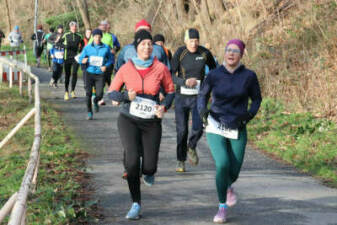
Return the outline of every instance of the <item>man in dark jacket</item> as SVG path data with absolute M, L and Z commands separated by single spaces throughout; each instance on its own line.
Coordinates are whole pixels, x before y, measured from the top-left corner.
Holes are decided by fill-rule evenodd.
M 43 42 L 45 34 L 43 30 L 43 28 L 41 24 L 40 23 L 37 27 L 37 31 L 31 37 L 31 38 L 34 42 L 33 47 L 34 45 L 34 54 L 36 58 L 37 64 L 36 66 L 39 67 L 40 65 L 41 54 L 42 54 L 44 48 L 44 44 Z
M 69 100 L 69 87 L 70 77 L 72 74 L 71 91 L 71 96 L 72 98 L 76 98 L 74 90 L 75 90 L 77 79 L 77 73 L 79 66 L 80 65 L 76 62 L 75 57 L 80 51 L 82 47 L 83 49 L 84 44 L 83 37 L 78 33 L 77 32 L 77 23 L 73 21 L 69 23 L 69 25 L 70 31 L 64 34 L 61 40 L 61 41 L 64 45 L 65 49 L 64 60 L 65 60 L 64 64 L 65 76 L 65 92 L 64 99 L 65 101 Z

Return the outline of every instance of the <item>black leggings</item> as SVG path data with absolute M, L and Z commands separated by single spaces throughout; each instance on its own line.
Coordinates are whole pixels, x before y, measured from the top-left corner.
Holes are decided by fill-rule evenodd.
M 102 99 L 103 95 L 104 81 L 104 75 L 102 74 L 100 75 L 96 74 L 92 74 L 88 72 L 86 72 L 86 96 L 87 108 L 87 112 L 92 112 L 92 100 L 91 102 L 92 94 L 92 87 L 95 87 L 96 92 L 96 96 L 94 100 L 95 103 Z
M 65 61 L 64 67 L 65 73 L 65 91 L 68 92 L 69 92 L 69 87 L 71 72 L 71 68 L 73 67 L 72 75 L 71 90 L 72 91 L 74 91 L 76 86 L 77 78 L 77 73 L 79 66 L 79 65 L 75 60 L 71 60 L 69 61 Z
M 61 64 L 59 64 L 55 62 L 53 62 L 53 71 L 52 78 L 54 79 L 54 83 L 57 84 L 58 79 L 61 77 L 62 73 L 63 65 Z
M 107 85 L 109 87 L 111 83 L 111 78 L 113 70 L 114 65 L 109 65 L 111 66 L 108 66 L 105 73 L 104 74 L 105 78 L 105 82 Z
M 154 175 L 157 170 L 158 157 L 161 139 L 162 132 L 161 121 L 155 121 L 137 120 L 126 116 L 120 113 L 118 120 L 118 128 L 122 145 L 124 149 L 125 153 L 125 165 L 127 173 L 127 179 L 132 201 L 140 203 L 141 199 L 140 184 L 139 169 L 140 171 L 140 151 L 139 144 L 141 141 L 143 149 L 142 173 L 146 175 Z

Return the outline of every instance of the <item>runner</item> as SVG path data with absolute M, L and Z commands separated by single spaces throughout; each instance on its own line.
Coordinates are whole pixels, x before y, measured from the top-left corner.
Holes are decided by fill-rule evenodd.
M 177 137 L 177 161 L 176 172 L 185 172 L 185 162 L 188 154 L 189 161 L 193 165 L 197 165 L 199 161 L 198 155 L 196 150 L 197 142 L 201 138 L 203 130 L 202 129 L 202 122 L 200 119 L 197 109 L 197 97 L 200 85 L 204 79 L 205 71 L 205 65 L 208 65 L 212 69 L 216 67 L 213 55 L 205 48 L 199 45 L 199 32 L 195 29 L 188 29 L 185 33 L 185 46 L 179 47 L 172 59 L 172 70 L 173 80 L 176 85 L 175 108 L 175 114 Z M 188 128 L 189 114 L 192 113 L 192 130 L 188 141 Z
M 23 43 L 22 35 L 21 34 L 19 30 L 19 26 L 15 26 L 13 31 L 9 33 L 8 39 L 10 42 L 10 47 L 13 49 L 19 49 L 21 43 Z
M 138 55 L 122 66 L 113 80 L 109 89 L 109 96 L 114 101 L 123 102 L 118 120 L 118 127 L 121 140 L 125 153 L 125 166 L 128 174 L 127 179 L 130 192 L 133 203 L 131 208 L 125 217 L 128 219 L 139 219 L 141 206 L 140 175 L 140 156 L 143 152 L 142 171 L 145 175 L 143 178 L 145 184 L 151 187 L 154 183 L 154 175 L 157 169 L 158 157 L 162 131 L 161 122 L 165 109 L 170 108 L 174 95 L 174 87 L 170 73 L 167 67 L 159 61 L 156 57 L 152 58 L 152 53 L 153 47 L 151 34 L 145 30 L 140 30 L 135 35 L 134 45 Z M 164 102 L 160 106 L 159 99 L 159 90 L 161 86 L 166 90 L 167 96 Z M 120 91 L 124 84 L 127 90 L 123 94 Z M 140 153 L 139 143 L 143 144 Z
M 92 34 L 94 41 L 86 46 L 83 50 L 78 60 L 83 64 L 88 64 L 86 78 L 86 99 L 88 116 L 88 120 L 93 120 L 92 103 L 92 88 L 95 87 L 96 92 L 96 96 L 93 100 L 94 104 L 95 112 L 99 111 L 98 101 L 103 97 L 104 79 L 104 73 L 111 64 L 112 60 L 112 55 L 110 49 L 107 45 L 102 43 L 102 38 L 103 34 L 100 29 L 95 29 Z
M 136 56 L 137 54 L 136 50 L 133 44 L 129 44 L 124 47 L 123 48 L 119 54 L 117 60 L 115 70 L 117 72 L 121 66 L 128 62 L 131 58 Z M 152 57 L 156 56 L 159 61 L 166 65 L 169 69 L 170 70 L 171 68 L 170 64 L 164 51 L 162 47 L 155 44 L 156 45 L 153 45 Z M 146 30 L 151 33 L 151 25 L 144 19 L 143 19 L 136 23 L 135 29 L 135 33 L 136 32 L 140 30 Z
M 52 71 L 51 66 L 51 57 L 50 50 L 51 50 L 53 46 L 52 44 L 48 42 L 48 40 L 51 36 L 52 34 L 53 36 L 55 29 L 51 27 L 49 30 L 49 33 L 44 36 L 44 43 L 46 43 L 46 48 L 47 54 L 46 52 L 48 64 L 48 71 Z
M 204 47 L 208 49 L 211 53 L 212 52 L 212 48 L 210 43 L 208 42 L 206 43 L 205 43 Z M 205 75 L 206 75 L 208 74 L 210 70 L 208 66 L 206 64 L 205 69 Z M 213 55 L 214 57 L 214 59 L 216 63 L 216 67 L 217 67 L 219 66 L 218 61 L 215 55 Z
M 128 44 L 122 49 L 118 56 L 115 69 L 115 72 L 117 72 L 121 66 L 128 62 L 132 58 L 137 56 L 137 53 L 135 48 L 133 44 Z M 164 64 L 170 69 L 170 64 L 164 51 L 162 47 L 158 45 L 154 44 L 153 46 L 152 57 L 156 57 L 158 60 Z M 143 19 L 136 23 L 135 28 L 135 32 L 142 30 L 145 30 L 151 33 L 151 25 L 144 19 Z M 159 98 L 160 96 L 160 101 L 163 101 L 165 97 L 162 88 Z M 127 175 L 126 171 L 124 171 L 122 177 L 124 179 L 126 179 Z M 115 102 L 114 104 L 115 106 L 119 103 Z M 141 142 L 140 144 L 139 142 L 139 146 L 142 146 Z
M 102 32 L 103 33 L 102 42 L 110 47 L 110 50 L 113 55 L 111 64 L 110 65 L 106 70 L 104 74 L 104 81 L 103 92 L 104 90 L 105 83 L 109 84 L 107 85 L 109 86 L 111 82 L 112 70 L 113 70 L 114 62 L 114 45 L 113 38 L 110 33 L 107 32 L 107 28 L 109 23 L 105 20 L 104 20 L 100 22 L 99 28 Z M 99 103 L 99 105 L 105 105 L 103 98 L 102 98 Z M 94 40 L 91 38 L 89 42 L 90 43 Z
M 226 221 L 227 208 L 236 204 L 237 200 L 232 185 L 238 178 L 241 167 L 243 162 L 247 137 L 246 125 L 257 113 L 262 100 L 260 89 L 256 74 L 252 71 L 246 68 L 240 62 L 244 52 L 245 45 L 241 40 L 233 39 L 228 42 L 225 49 L 224 64 L 218 68 L 210 72 L 203 83 L 198 98 L 198 109 L 205 126 L 207 141 L 211 151 L 216 167 L 216 184 L 219 201 L 219 209 L 213 220 L 216 223 L 222 223 Z M 212 105 L 208 111 L 207 104 L 211 92 L 212 94 Z M 248 111 L 248 101 L 250 97 L 251 105 Z
M 77 81 L 77 75 L 79 64 L 76 62 L 75 57 L 81 50 L 80 48 L 84 46 L 84 44 L 82 36 L 78 33 L 77 32 L 77 23 L 73 21 L 69 23 L 69 25 L 70 31 L 64 34 L 62 38 L 62 41 L 65 47 L 64 65 L 65 75 L 65 90 L 64 99 L 65 101 L 69 100 L 69 89 L 70 77 L 72 74 L 71 89 L 71 96 L 72 98 L 76 98 L 75 92 L 75 89 Z
M 48 37 L 47 43 L 52 45 L 53 46 L 57 44 L 58 46 L 62 46 L 64 49 L 64 46 L 62 42 L 63 30 L 63 25 L 59 24 L 57 28 L 57 32 L 56 33 L 52 33 L 49 38 Z M 55 81 L 52 77 L 49 83 L 50 88 L 52 86 L 56 87 L 57 86 L 57 82 L 56 81 L 56 85 L 54 85 Z M 62 72 L 63 68 L 59 72 L 58 81 L 59 79 L 61 84 L 61 82 Z M 53 67 L 53 73 L 55 68 L 56 67 Z
M 36 33 L 32 34 L 31 38 L 34 42 L 33 47 L 34 45 L 34 54 L 36 58 L 37 64 L 36 62 L 36 67 L 40 67 L 41 54 L 43 53 L 44 45 L 45 34 L 43 30 L 43 27 L 40 23 L 38 26 L 37 24 L 37 29 Z
M 58 87 L 57 83 L 62 73 L 62 71 L 64 60 L 64 51 L 65 53 L 64 45 L 60 42 L 61 36 L 59 35 L 55 41 L 56 42 L 51 49 L 49 54 L 50 54 L 53 61 L 53 66 L 52 70 L 53 72 L 51 80 L 49 84 L 50 87 L 58 88 Z
M 172 52 L 168 49 L 165 47 L 165 37 L 161 34 L 156 34 L 153 39 L 153 43 L 157 45 L 162 46 L 162 47 L 164 50 L 169 61 L 173 60 L 172 59 Z
M 112 36 L 113 44 L 113 52 L 111 53 L 115 54 L 120 50 L 120 46 L 121 47 L 119 42 L 117 36 L 110 32 L 110 25 L 111 24 L 107 23 L 107 29 L 106 29 L 108 33 Z
M 0 29 L 0 49 L 1 51 L 2 39 L 6 38 L 5 37 L 5 36 L 4 32 Z
M 86 29 L 85 34 L 85 36 L 83 40 L 84 42 L 84 48 L 88 44 L 91 38 L 92 32 L 92 30 L 90 29 Z M 82 75 L 83 77 L 84 89 L 86 92 L 86 76 L 87 70 L 86 72 L 87 66 L 87 64 L 83 64 L 79 62 L 81 65 Z

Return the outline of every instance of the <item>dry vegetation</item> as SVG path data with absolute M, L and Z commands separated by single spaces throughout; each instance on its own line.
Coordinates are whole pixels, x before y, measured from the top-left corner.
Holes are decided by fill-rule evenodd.
M 117 34 L 122 44 L 131 43 L 135 22 L 141 18 L 145 18 L 152 22 L 154 33 L 163 33 L 167 39 L 167 45 L 173 50 L 182 44 L 183 32 L 187 27 L 197 27 L 200 31 L 202 44 L 209 42 L 212 47 L 212 51 L 221 63 L 225 44 L 230 39 L 236 37 L 243 39 L 247 44 L 247 51 L 244 58 L 245 64 L 257 72 L 263 88 L 264 96 L 273 97 L 286 103 L 288 112 L 311 112 L 318 117 L 323 117 L 337 121 L 337 80 L 336 76 L 337 66 L 336 26 L 337 16 L 337 0 L 216 0 L 97 0 L 88 2 L 91 23 L 94 27 L 101 19 L 108 19 L 112 25 L 112 31 Z M 25 32 L 32 29 L 33 0 L 17 0 L 15 4 L 10 1 L 10 7 L 11 15 L 16 24 L 20 24 Z M 76 7 L 75 1 L 63 0 L 54 1 L 48 0 L 40 0 L 40 13 L 41 20 L 49 16 L 70 11 Z M 5 21 L 0 23 L 2 28 L 6 25 Z M 5 13 L 2 6 L 0 13 Z

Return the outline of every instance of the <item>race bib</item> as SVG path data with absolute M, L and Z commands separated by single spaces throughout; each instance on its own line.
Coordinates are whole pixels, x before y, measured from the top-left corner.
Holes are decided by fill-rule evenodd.
M 149 119 L 154 118 L 156 109 L 155 108 L 156 102 L 152 100 L 136 96 L 136 98 L 131 102 L 129 111 L 131 115 L 141 118 L 145 119 Z
M 188 95 L 198 95 L 200 89 L 200 85 L 201 81 L 199 80 L 197 80 L 197 85 L 194 87 L 190 88 L 185 86 L 181 86 L 180 91 L 181 94 Z
M 208 116 L 208 124 L 206 127 L 205 131 L 208 133 L 212 133 L 217 134 L 223 136 L 227 138 L 234 139 L 238 139 L 238 129 L 232 129 L 224 128 L 226 127 L 222 124 L 218 122 L 213 118 L 210 116 Z
M 89 64 L 92 66 L 94 66 L 101 67 L 103 64 L 103 57 L 97 56 L 90 56 L 89 60 Z
M 63 59 L 64 56 L 64 52 L 60 51 L 58 51 L 54 53 L 56 59 Z

